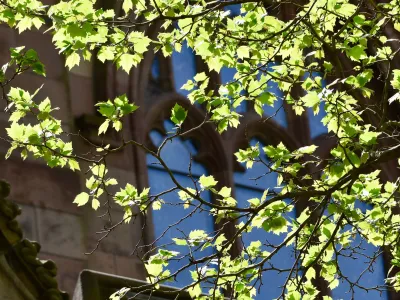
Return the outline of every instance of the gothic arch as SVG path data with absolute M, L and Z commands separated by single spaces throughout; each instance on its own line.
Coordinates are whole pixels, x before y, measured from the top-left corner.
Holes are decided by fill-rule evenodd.
M 142 139 L 147 146 L 153 150 L 156 150 L 155 146 L 151 140 L 149 135 L 152 130 L 155 130 L 166 136 L 164 121 L 170 119 L 171 109 L 177 103 L 188 110 L 188 115 L 183 125 L 181 130 L 186 131 L 199 125 L 205 120 L 206 116 L 204 112 L 189 102 L 185 97 L 174 92 L 169 93 L 164 93 L 152 100 L 154 104 L 149 106 L 144 117 L 145 123 L 142 131 L 143 137 Z M 209 123 L 205 123 L 200 128 L 181 137 L 182 140 L 188 140 L 197 141 L 198 150 L 193 159 L 197 162 L 206 167 L 209 173 L 215 177 L 219 185 L 223 186 L 230 185 L 230 175 L 228 162 L 226 152 L 220 135 L 215 131 L 215 127 Z M 148 241 L 154 241 L 154 229 L 152 213 L 151 210 L 148 215 L 147 228 L 147 233 Z M 149 181 L 147 168 L 143 179 L 146 186 L 149 186 Z M 229 226 L 223 230 L 233 233 L 235 228 Z
M 204 165 L 209 170 L 210 174 L 214 175 L 220 183 L 226 184 L 226 174 L 228 171 L 228 163 L 226 153 L 220 136 L 215 130 L 214 126 L 209 123 L 205 123 L 200 128 L 181 137 L 184 141 L 188 139 L 198 141 L 199 146 L 198 153 L 194 158 L 194 160 Z M 172 92 L 163 94 L 155 99 L 154 104 L 149 109 L 146 114 L 146 124 L 144 130 L 146 144 L 154 148 L 154 146 L 149 138 L 149 134 L 151 130 L 156 130 L 165 135 L 163 121 L 169 119 L 172 107 L 177 103 L 183 107 L 188 111 L 188 116 L 182 126 L 182 130 L 186 131 L 199 125 L 206 119 L 205 113 L 195 106 L 190 103 L 186 98 L 176 93 Z
M 292 135 L 284 128 L 268 117 L 260 117 L 254 113 L 247 113 L 232 137 L 232 153 L 229 154 L 229 157 L 234 160 L 234 171 L 243 171 L 242 166 L 237 163 L 234 157 L 234 152 L 248 147 L 250 140 L 255 137 L 267 145 L 268 144 L 276 145 L 282 142 L 290 150 L 294 150 L 300 147 L 300 145 Z
M 141 104 L 147 100 L 144 99 L 146 91 L 149 85 L 149 78 L 153 61 L 155 57 L 155 54 L 153 50 L 145 52 L 143 59 L 137 68 L 134 69 L 131 75 L 131 80 L 133 83 L 134 89 L 132 89 L 133 97 L 138 102 Z M 148 27 L 146 31 L 146 35 L 151 39 L 156 39 L 158 32 L 160 29 L 160 21 L 152 26 Z

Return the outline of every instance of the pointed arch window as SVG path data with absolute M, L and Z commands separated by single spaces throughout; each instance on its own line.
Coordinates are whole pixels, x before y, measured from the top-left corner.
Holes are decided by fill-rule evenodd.
M 277 98 L 273 106 L 267 105 L 263 105 L 264 115 L 271 118 L 275 122 L 284 128 L 287 128 L 288 126 L 284 104 L 284 94 L 279 88 L 277 83 L 271 80 L 266 84 L 265 90 L 272 94 Z M 236 69 L 234 68 L 223 67 L 220 73 L 221 83 L 226 84 L 235 81 L 234 77 L 236 73 Z M 244 113 L 248 111 L 248 105 L 247 101 L 242 101 L 236 109 L 237 113 Z M 276 65 L 275 63 L 269 63 L 267 69 L 266 67 L 266 72 L 273 72 Z M 258 80 L 263 76 L 261 72 L 257 74 Z
M 263 105 L 264 115 L 267 117 L 269 117 L 282 127 L 286 128 L 288 127 L 285 110 L 283 105 L 284 101 L 284 96 L 282 92 L 278 87 L 277 83 L 276 83 L 271 80 L 266 84 L 265 90 L 273 94 L 278 98 L 273 107 L 268 105 Z M 232 67 L 223 67 L 220 72 L 220 80 L 222 84 L 226 84 L 235 81 L 234 77 L 236 73 L 236 69 Z M 224 10 L 230 12 L 229 15 L 230 18 L 234 18 L 241 15 L 241 4 L 234 4 L 234 5 L 225 6 Z M 236 108 L 237 113 L 246 113 L 249 109 L 249 105 L 248 101 L 242 101 Z M 270 72 L 274 71 L 274 67 L 277 63 L 271 62 L 265 68 L 261 68 L 257 75 L 259 81 L 263 73 L 261 69 L 265 69 L 266 72 Z M 233 101 L 237 101 L 239 99 L 233 99 Z M 245 95 L 244 91 L 241 96 Z
M 212 216 L 207 212 L 201 210 L 204 207 L 194 206 L 184 209 L 184 202 L 180 200 L 176 190 L 159 196 L 164 202 L 161 210 L 153 210 L 152 214 L 154 233 L 156 240 L 156 246 L 163 246 L 168 250 L 180 252 L 180 257 L 187 255 L 187 248 L 181 247 L 171 244 L 172 238 L 185 238 L 192 230 L 201 229 L 209 233 L 214 232 L 214 221 Z M 170 142 L 167 142 L 161 153 L 161 157 L 165 162 L 173 175 L 182 186 L 196 189 L 196 182 L 201 174 L 207 174 L 207 170 L 203 166 L 192 159 L 197 153 L 197 148 L 193 142 L 188 140 L 184 141 L 180 139 L 174 139 Z M 148 173 L 150 190 L 152 195 L 165 192 L 171 189 L 175 186 L 167 170 L 159 165 L 158 161 L 148 153 L 147 159 Z M 168 282 L 165 284 L 182 287 L 193 282 L 187 272 L 182 272 L 177 277 L 175 282 Z M 150 131 L 150 138 L 154 146 L 158 147 L 164 139 L 165 135 L 156 130 Z M 177 261 L 170 262 L 169 271 L 174 272 L 188 263 L 188 257 Z M 212 254 L 211 247 L 200 252 L 196 251 L 192 254 L 197 258 Z M 165 132 L 170 133 L 174 131 L 173 124 L 169 121 L 165 121 L 164 126 Z M 211 201 L 211 194 L 204 191 L 201 195 L 204 200 Z M 169 228 L 172 223 L 178 225 Z
M 239 207 L 248 207 L 248 199 L 256 198 L 260 199 L 267 188 L 270 191 L 274 190 L 277 184 L 277 175 L 275 172 L 267 174 L 269 169 L 261 163 L 254 163 L 253 167 L 243 172 L 237 172 L 234 174 L 235 194 Z M 288 274 L 284 272 L 280 273 L 272 270 L 266 270 L 262 276 L 262 282 L 257 282 L 256 288 L 260 287 L 257 291 L 257 295 L 255 299 L 259 300 L 263 299 L 270 300 L 277 298 L 282 294 L 282 287 Z M 282 243 L 286 235 L 277 235 L 270 232 L 266 232 L 263 228 L 255 228 L 249 233 L 244 233 L 242 240 L 244 247 L 248 247 L 252 241 L 260 240 L 263 245 L 262 251 L 272 252 L 276 246 Z M 294 252 L 292 247 L 284 247 L 271 259 L 270 263 L 263 266 L 267 269 L 272 267 L 286 270 L 291 268 L 295 262 Z M 285 219 L 296 218 L 295 210 L 283 214 Z M 261 149 L 260 156 L 264 162 L 268 163 L 267 158 Z M 252 139 L 249 145 L 254 146 L 260 141 L 256 139 Z M 260 149 L 264 146 L 260 142 Z M 264 176 L 260 177 L 263 173 Z

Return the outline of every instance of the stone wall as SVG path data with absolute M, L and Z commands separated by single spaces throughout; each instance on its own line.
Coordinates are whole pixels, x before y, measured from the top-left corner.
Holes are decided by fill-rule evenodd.
M 44 259 L 52 259 L 58 266 L 58 280 L 60 288 L 72 294 L 79 274 L 85 268 L 123 276 L 143 278 L 144 274 L 138 261 L 130 255 L 141 233 L 141 226 L 126 225 L 122 226 L 106 239 L 92 255 L 84 255 L 95 247 L 98 236 L 95 232 L 104 228 L 105 222 L 97 217 L 103 212 L 95 212 L 88 208 L 78 208 L 73 202 L 74 198 L 84 187 L 85 178 L 81 174 L 61 169 L 51 169 L 42 162 L 28 159 L 23 163 L 17 150 L 8 160 L 3 159 L 9 145 L 0 140 L 0 161 L 1 177 L 12 185 L 10 199 L 19 204 L 22 210 L 19 220 L 25 234 L 28 238 L 39 242 L 42 247 L 40 257 Z M 21 36 L 4 25 L 0 25 L 0 66 L 9 59 L 9 48 L 23 45 L 36 50 L 39 57 L 46 67 L 46 78 L 30 73 L 18 77 L 12 84 L 32 92 L 44 84 L 37 97 L 39 101 L 48 96 L 55 107 L 61 108 L 54 115 L 62 120 L 66 131 L 77 131 L 76 119 L 84 115 L 95 116 L 94 100 L 93 96 L 95 88 L 92 77 L 93 70 L 91 63 L 85 63 L 68 72 L 64 66 L 64 58 L 58 54 L 51 42 L 51 35 L 43 33 L 47 28 L 37 31 L 24 32 Z M 126 150 L 110 157 L 108 164 L 111 175 L 124 182 L 136 183 L 134 169 L 132 148 Z M 119 76 L 117 87 L 119 93 L 126 93 L 128 88 L 127 76 Z M 8 115 L 1 113 L 0 118 L 0 136 L 5 136 Z M 81 140 L 74 140 L 74 147 L 83 154 L 89 147 Z M 116 209 L 113 213 L 115 220 L 122 217 L 122 212 Z M 0 103 L 0 109 L 4 109 L 4 103 Z

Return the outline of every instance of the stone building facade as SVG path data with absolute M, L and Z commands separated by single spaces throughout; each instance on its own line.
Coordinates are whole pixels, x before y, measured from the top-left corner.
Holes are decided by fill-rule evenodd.
M 98 138 L 95 126 L 101 124 L 94 105 L 96 101 L 103 101 L 125 93 L 140 109 L 132 116 L 125 120 L 123 136 L 153 146 L 149 135 L 154 130 L 165 134 L 164 120 L 168 119 L 171 108 L 177 101 L 190 110 L 188 124 L 196 125 L 204 119 L 205 113 L 201 107 L 191 107 L 176 85 L 182 80 L 179 73 L 179 58 L 165 58 L 150 52 L 146 55 L 143 62 L 128 75 L 111 66 L 85 62 L 69 71 L 65 67 L 65 61 L 57 52 L 51 42 L 51 35 L 40 30 L 20 34 L 0 24 L 0 66 L 8 60 L 10 47 L 24 46 L 35 49 L 46 68 L 46 79 L 30 72 L 15 79 L 14 85 L 33 92 L 45 83 L 37 97 L 41 99 L 48 96 L 55 107 L 61 108 L 54 114 L 62 120 L 67 132 L 80 132 L 94 143 L 118 143 L 120 136 L 107 135 L 103 140 Z M 99 218 L 100 212 L 95 212 L 90 208 L 79 208 L 71 201 L 86 187 L 82 174 L 62 169 L 51 169 L 41 162 L 28 159 L 23 163 L 17 152 L 7 160 L 0 156 L 1 178 L 9 182 L 12 188 L 9 198 L 21 207 L 22 213 L 18 218 L 25 234 L 28 238 L 39 242 L 41 246 L 40 258 L 53 260 L 58 267 L 57 277 L 60 287 L 72 295 L 79 274 L 84 268 L 133 278 L 144 279 L 145 275 L 141 262 L 130 254 L 143 233 L 145 243 L 154 237 L 154 229 L 151 223 L 142 231 L 143 223 L 138 223 L 121 226 L 100 244 L 99 248 L 91 255 L 84 255 L 94 248 L 97 242 L 96 232 L 105 226 L 106 222 Z M 283 105 L 282 109 L 283 115 L 262 119 L 249 107 L 244 107 L 242 123 L 237 131 L 229 131 L 220 137 L 213 128 L 205 126 L 202 130 L 190 137 L 200 144 L 196 160 L 204 165 L 210 173 L 223 185 L 235 187 L 235 174 L 242 172 L 243 168 L 235 163 L 233 152 L 248 145 L 248 138 L 256 138 L 264 143 L 276 143 L 283 141 L 289 148 L 293 149 L 314 143 L 320 146 L 318 154 L 326 157 L 333 142 L 319 128 L 318 122 L 307 112 L 300 117 Z M 129 147 L 109 157 L 107 163 L 111 176 L 117 178 L 121 184 L 128 182 L 140 189 L 151 185 L 145 153 L 133 147 Z M 192 54 L 191 61 L 184 60 L 185 66 L 192 65 L 195 72 L 207 72 L 204 63 Z M 399 175 L 394 163 L 382 166 L 384 178 L 391 180 Z M 212 79 L 211 88 L 216 88 L 230 76 L 227 69 L 225 75 L 210 74 Z M 89 146 L 81 139 L 70 136 L 78 153 L 85 153 Z M 2 113 L 0 117 L 0 135 L 5 135 L 8 116 Z M 289 9 L 282 11 L 282 18 L 290 19 L 294 12 Z M 113 212 L 115 219 L 122 219 L 123 212 L 116 208 Z M 8 145 L 0 140 L 0 153 L 6 153 Z M 154 36 L 157 31 L 156 27 L 149 29 L 149 36 Z M 297 212 L 301 211 L 302 207 L 296 207 Z M 391 299 L 400 299 L 392 294 Z
M 9 198 L 20 206 L 22 213 L 18 218 L 26 238 L 40 242 L 41 248 L 40 259 L 52 259 L 58 266 L 58 281 L 61 289 L 66 290 L 72 295 L 80 272 L 84 269 L 91 269 L 119 275 L 144 279 L 143 268 L 129 255 L 141 231 L 141 227 L 125 226 L 119 228 L 114 235 L 107 239 L 93 255 L 85 255 L 95 244 L 96 238 L 94 233 L 104 226 L 90 209 L 79 208 L 72 202 L 74 198 L 84 187 L 84 180 L 79 174 L 66 170 L 48 168 L 44 163 L 34 160 L 22 161 L 17 153 L 7 160 L 3 158 L 8 145 L 0 141 L 0 162 L 1 178 L 7 181 L 12 187 Z M 105 80 L 99 82 L 93 75 L 93 65 L 86 63 L 70 72 L 65 68 L 65 61 L 54 48 L 50 34 L 43 34 L 43 30 L 18 34 L 4 25 L 0 25 L 0 66 L 9 60 L 9 48 L 24 45 L 27 49 L 32 48 L 36 50 L 41 60 L 46 66 L 46 79 L 33 73 L 25 74 L 15 80 L 14 85 L 33 92 L 44 83 L 43 89 L 37 97 L 43 99 L 48 96 L 55 107 L 61 108 L 54 114 L 60 119 L 67 130 L 76 131 L 79 117 L 96 115 L 94 104 L 97 87 L 106 84 Z M 128 182 L 137 186 L 137 174 L 135 161 L 137 155 L 131 148 L 110 158 L 109 167 L 111 174 L 123 182 Z M 116 85 L 112 93 L 132 93 L 133 78 L 121 72 L 115 73 L 111 72 Z M 8 116 L 2 112 L 0 116 L 0 136 L 5 136 Z M 133 130 L 139 132 L 139 128 L 134 129 L 127 125 L 124 134 L 131 135 Z M 77 140 L 78 152 L 88 146 Z M 115 218 L 121 215 L 121 211 L 115 211 Z M 2 111 L 5 103 L 0 103 Z

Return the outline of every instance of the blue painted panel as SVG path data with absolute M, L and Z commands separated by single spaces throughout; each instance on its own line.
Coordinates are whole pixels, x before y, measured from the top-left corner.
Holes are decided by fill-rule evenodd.
M 270 270 L 263 273 L 262 280 L 262 285 L 259 294 L 257 290 L 256 300 L 271 300 L 279 297 L 282 291 L 282 288 L 289 273 L 280 273 Z M 243 241 L 246 247 L 253 241 L 260 240 L 263 244 L 267 242 L 275 246 L 281 244 L 286 236 L 286 233 L 280 235 L 276 235 L 272 233 L 268 233 L 261 229 L 253 229 L 252 233 L 247 233 L 243 235 Z M 295 261 L 294 253 L 292 247 L 283 247 L 270 261 L 274 267 L 281 269 L 290 269 Z M 237 184 L 235 190 L 237 202 L 240 207 L 244 207 L 248 206 L 247 200 L 253 198 L 260 198 L 263 192 L 249 188 L 239 187 Z M 290 218 L 295 218 L 295 213 L 294 211 L 284 217 L 287 219 Z M 274 251 L 272 247 L 263 246 L 263 250 L 271 252 Z M 267 264 L 265 268 L 269 267 Z
M 234 75 L 236 74 L 236 70 L 235 68 L 231 68 L 225 67 L 221 69 L 220 74 L 221 78 L 221 82 L 224 84 L 234 80 Z
M 196 74 L 196 68 L 195 55 L 191 48 L 188 47 L 186 41 L 182 45 L 182 49 L 180 53 L 174 51 L 172 55 L 172 60 L 174 80 L 175 90 L 182 95 L 187 96 L 190 92 L 180 89 L 189 79 L 193 79 Z
M 214 224 L 212 216 L 204 212 L 198 211 L 189 217 L 185 219 L 195 208 L 193 207 L 186 209 L 183 208 L 183 203 L 179 198 L 176 192 L 172 192 L 162 196 L 162 199 L 169 204 L 164 204 L 161 210 L 153 211 L 153 222 L 155 237 L 157 238 L 163 235 L 164 231 L 172 224 L 184 219 L 180 224 L 172 228 L 156 243 L 158 246 L 168 244 L 165 248 L 169 250 L 180 252 L 180 257 L 189 253 L 187 248 L 182 246 L 177 246 L 173 243 L 172 238 L 183 238 L 182 232 L 187 235 L 193 230 L 198 229 L 202 229 L 209 233 L 214 231 Z M 149 181 L 152 195 L 159 193 L 174 187 L 174 185 L 166 171 L 155 168 L 149 167 Z M 189 271 L 195 268 L 190 268 L 177 276 L 177 282 L 169 282 L 165 284 L 178 287 L 182 287 L 192 282 Z M 187 176 L 175 174 L 176 178 L 182 186 L 194 188 L 193 183 Z M 188 259 L 185 258 L 180 261 L 175 261 L 170 263 L 169 269 L 172 273 L 188 263 Z M 212 254 L 212 250 L 210 247 L 202 251 L 196 251 L 194 255 L 196 259 Z M 202 198 L 211 202 L 210 193 L 203 193 Z

